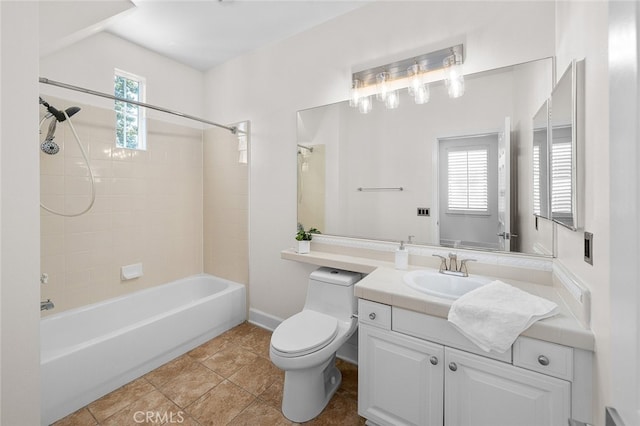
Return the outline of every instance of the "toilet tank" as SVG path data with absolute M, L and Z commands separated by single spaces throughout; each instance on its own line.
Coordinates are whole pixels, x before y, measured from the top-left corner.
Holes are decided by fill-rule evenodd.
M 352 314 L 357 313 L 357 300 L 354 294 L 354 284 L 362 278 L 362 274 L 354 272 L 325 267 L 321 267 L 310 274 L 305 305 L 305 309 L 309 309 L 327 314 L 343 320 L 349 320 Z

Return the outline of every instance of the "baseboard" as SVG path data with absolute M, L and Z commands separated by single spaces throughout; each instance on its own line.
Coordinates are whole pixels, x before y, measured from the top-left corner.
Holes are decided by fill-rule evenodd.
M 249 313 L 249 317 L 248 322 L 255 325 L 268 330 L 272 331 L 284 320 L 272 315 L 250 307 Z

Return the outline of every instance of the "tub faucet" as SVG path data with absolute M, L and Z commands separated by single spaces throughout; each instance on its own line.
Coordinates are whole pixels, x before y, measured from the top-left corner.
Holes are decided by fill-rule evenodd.
M 47 301 L 41 301 L 41 311 L 45 310 L 49 310 L 54 308 L 54 303 L 49 299 L 45 300 Z

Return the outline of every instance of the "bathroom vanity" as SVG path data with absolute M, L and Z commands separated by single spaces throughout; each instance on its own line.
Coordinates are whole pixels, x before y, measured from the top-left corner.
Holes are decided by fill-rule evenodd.
M 373 426 L 428 425 L 485 425 L 566 426 L 569 419 L 591 422 L 592 374 L 594 334 L 576 319 L 555 286 L 500 278 L 519 288 L 557 303 L 560 314 L 535 323 L 521 334 L 506 353 L 485 352 L 465 337 L 446 320 L 452 301 L 427 295 L 410 287 L 403 282 L 404 271 L 396 270 L 390 263 L 320 252 L 298 257 L 284 251 L 282 258 L 355 270 L 369 274 L 355 286 L 355 294 L 359 299 L 358 313 L 359 317 L 358 358 L 359 367 L 358 412 Z
M 487 353 L 466 338 L 445 319 L 451 301 L 421 295 L 401 283 L 404 272 L 386 268 L 378 268 L 356 286 L 356 294 L 359 298 L 359 414 L 375 425 L 493 425 L 565 426 L 569 418 L 591 419 L 591 375 L 593 342 L 591 332 L 582 328 L 562 307 L 560 315 L 536 323 L 522 334 L 505 353 Z M 551 288 L 536 289 L 548 299 L 555 299 Z M 526 290 L 536 292 L 531 284 Z

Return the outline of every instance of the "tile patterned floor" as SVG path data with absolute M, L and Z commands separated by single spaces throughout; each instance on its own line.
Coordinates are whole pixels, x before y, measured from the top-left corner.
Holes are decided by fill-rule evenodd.
M 296 425 L 282 415 L 281 408 L 284 373 L 272 364 L 269 358 L 269 347 L 271 332 L 247 323 L 238 326 L 132 382 L 95 401 L 55 423 L 54 426 L 96 426 L 159 425 L 212 426 L 222 425 L 237 426 L 265 426 Z M 314 426 L 325 425 L 342 425 L 346 426 L 365 425 L 365 420 L 357 415 L 357 366 L 338 360 L 337 364 L 343 375 L 343 383 L 321 415 L 305 424 Z

